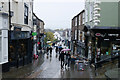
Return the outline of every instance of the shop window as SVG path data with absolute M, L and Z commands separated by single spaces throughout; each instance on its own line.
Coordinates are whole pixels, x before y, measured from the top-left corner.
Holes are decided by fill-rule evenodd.
M 10 45 L 10 56 L 9 60 L 10 62 L 15 60 L 15 47 L 16 46 Z

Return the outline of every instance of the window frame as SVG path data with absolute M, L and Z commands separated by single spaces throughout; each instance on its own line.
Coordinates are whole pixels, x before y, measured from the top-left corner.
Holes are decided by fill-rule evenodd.
M 77 17 L 75 17 L 75 26 L 77 26 Z
M 79 15 L 79 25 L 81 25 L 81 15 Z
M 25 2 L 24 5 L 24 24 L 28 24 L 29 11 L 29 8 L 27 4 Z

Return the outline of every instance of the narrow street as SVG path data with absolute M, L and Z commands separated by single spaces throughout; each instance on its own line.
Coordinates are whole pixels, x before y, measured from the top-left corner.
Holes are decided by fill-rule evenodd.
M 64 80 L 65 79 L 75 79 L 73 78 L 82 79 L 100 79 L 111 80 L 115 78 L 115 80 L 119 80 L 117 76 L 120 76 L 119 72 L 120 68 L 120 14 L 120 0 L 115 0 L 111 2 L 111 0 L 105 0 L 107 1 L 99 0 L 0 0 L 0 80 L 3 79 L 32 79 L 56 79 L 56 78 Z
M 17 69 L 16 68 L 8 72 L 4 73 L 3 74 L 3 78 L 105 78 L 104 72 L 109 69 L 116 68 L 114 67 L 118 65 L 112 65 L 111 63 L 109 64 L 105 64 L 103 67 L 99 68 L 95 71 L 94 68 L 95 67 L 85 66 L 85 70 L 83 71 L 78 71 L 75 65 L 73 64 L 70 65 L 70 69 L 66 68 L 68 69 L 65 69 L 61 70 L 60 61 L 58 59 L 58 55 L 56 59 L 56 56 L 55 49 L 53 49 L 52 57 L 51 58 L 49 54 L 48 58 L 46 54 L 40 54 L 39 59 L 38 59 L 32 62 L 34 63 L 27 65 L 23 67 L 21 67 Z M 116 64 L 117 64 L 117 62 L 113 63 Z
M 70 69 L 67 69 L 61 70 L 60 66 L 60 62 L 56 56 L 55 50 L 53 50 L 53 53 L 51 59 L 50 57 L 47 59 L 45 54 L 45 59 L 43 64 L 41 66 L 36 72 L 29 76 L 27 77 L 30 78 L 92 78 L 93 76 L 93 74 L 91 74 L 91 69 L 87 67 L 86 66 L 86 70 L 84 71 L 78 71 L 74 68 L 74 64 L 73 66 L 72 64 Z

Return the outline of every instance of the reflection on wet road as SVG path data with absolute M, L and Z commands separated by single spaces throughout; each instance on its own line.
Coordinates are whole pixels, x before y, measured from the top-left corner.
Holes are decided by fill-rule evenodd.
M 44 61 L 40 68 L 38 69 L 37 70 L 37 71 L 29 76 L 28 78 L 93 78 L 94 76 L 94 74 L 92 74 L 92 70 L 93 69 L 89 68 L 89 66 L 86 66 L 85 71 L 77 71 L 77 69 L 73 68 L 76 66 L 73 65 L 72 64 L 70 69 L 67 69 L 61 70 L 60 64 L 60 60 L 59 62 L 58 57 L 56 59 L 56 54 L 54 50 L 53 51 L 52 56 L 51 58 L 49 54 L 47 59 L 47 57 L 46 53 L 44 57 Z

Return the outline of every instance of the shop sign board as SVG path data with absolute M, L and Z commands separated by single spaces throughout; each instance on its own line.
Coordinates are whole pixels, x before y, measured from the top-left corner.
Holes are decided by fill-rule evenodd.
M 30 33 L 26 31 L 12 31 L 11 34 L 11 39 L 14 40 L 21 39 L 25 39 L 30 38 Z

